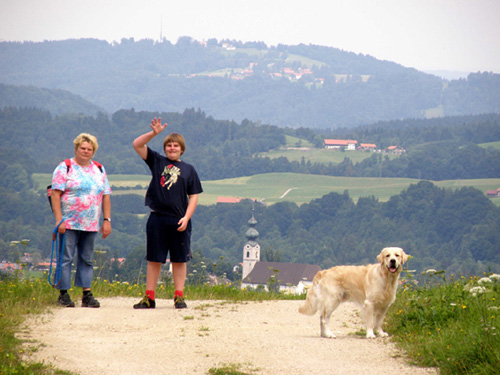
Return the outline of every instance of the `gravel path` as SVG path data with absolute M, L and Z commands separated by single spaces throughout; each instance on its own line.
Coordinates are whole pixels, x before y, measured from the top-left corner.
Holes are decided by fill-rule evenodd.
M 368 339 L 353 334 L 361 328 L 355 306 L 347 303 L 340 306 L 331 319 L 332 330 L 337 336 L 336 340 L 319 338 L 319 316 L 310 317 L 298 314 L 298 308 L 302 301 L 275 301 L 238 303 L 219 301 L 187 301 L 189 309 L 175 310 L 171 300 L 157 300 L 157 308 L 153 310 L 133 310 L 132 305 L 140 299 L 115 297 L 111 298 L 98 298 L 102 304 L 100 309 L 77 308 L 55 308 L 48 314 L 33 316 L 28 319 L 22 338 L 31 340 L 27 345 L 37 351 L 26 350 L 28 360 L 41 361 L 52 364 L 57 368 L 74 372 L 81 375 L 174 374 L 208 374 L 209 369 L 231 364 L 242 365 L 240 371 L 261 375 L 368 374 L 372 375 L 383 374 L 413 375 L 438 374 L 435 369 L 423 369 L 409 365 L 388 339 Z

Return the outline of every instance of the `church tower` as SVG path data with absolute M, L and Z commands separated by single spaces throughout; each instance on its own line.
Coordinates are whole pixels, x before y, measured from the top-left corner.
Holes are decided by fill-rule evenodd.
M 259 235 L 258 231 L 255 228 L 257 222 L 254 217 L 253 208 L 252 210 L 252 217 L 248 222 L 249 228 L 246 232 L 247 241 L 244 246 L 243 251 L 243 261 L 242 280 L 244 280 L 254 267 L 256 263 L 260 261 L 260 245 L 256 241 Z

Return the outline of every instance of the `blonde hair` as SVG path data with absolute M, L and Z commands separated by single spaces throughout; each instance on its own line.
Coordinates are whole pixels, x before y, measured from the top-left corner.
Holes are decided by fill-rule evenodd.
M 179 144 L 181 148 L 181 155 L 183 154 L 186 148 L 186 145 L 184 137 L 180 134 L 176 133 L 172 133 L 168 135 L 167 135 L 163 143 L 163 148 L 165 151 L 165 148 L 168 143 L 175 142 Z
M 81 133 L 75 138 L 73 142 L 75 147 L 75 152 L 76 152 L 83 142 L 87 142 L 91 144 L 93 147 L 93 155 L 95 154 L 98 148 L 98 144 L 97 139 L 96 137 L 90 134 L 86 133 Z

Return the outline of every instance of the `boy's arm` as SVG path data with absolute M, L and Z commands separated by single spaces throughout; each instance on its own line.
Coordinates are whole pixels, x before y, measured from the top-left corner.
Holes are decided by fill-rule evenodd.
M 133 142 L 133 146 L 135 150 L 143 160 L 147 160 L 147 145 L 152 139 L 166 128 L 167 124 L 161 125 L 161 118 L 154 118 L 151 123 L 150 126 L 152 130 L 151 131 L 140 136 L 136 138 Z
M 189 195 L 189 201 L 185 216 L 179 220 L 178 225 L 180 226 L 176 229 L 179 231 L 183 231 L 186 230 L 189 221 L 193 215 L 198 203 L 198 194 L 191 194 L 193 195 Z

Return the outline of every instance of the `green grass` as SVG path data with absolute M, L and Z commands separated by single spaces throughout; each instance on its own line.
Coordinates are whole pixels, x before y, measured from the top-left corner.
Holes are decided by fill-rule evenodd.
M 421 366 L 439 368 L 441 375 L 456 374 L 500 374 L 500 281 L 490 276 L 488 282 L 481 278 L 445 278 L 443 273 L 433 271 L 417 284 L 412 277 L 405 277 L 397 298 L 386 319 L 386 328 L 396 343 L 408 356 L 413 363 Z M 0 282 L 0 374 L 70 374 L 41 363 L 26 362 L 29 354 L 21 339 L 16 337 L 27 315 L 45 313 L 54 303 L 56 293 L 44 278 L 3 277 Z M 189 298 L 199 300 L 256 301 L 282 299 L 303 299 L 304 296 L 290 296 L 283 294 L 271 294 L 260 291 L 241 290 L 238 286 L 218 286 L 196 285 L 187 287 L 185 291 Z M 107 297 L 120 296 L 140 297 L 144 290 L 143 285 L 96 280 L 92 287 L 96 294 Z M 210 369 L 208 374 L 235 375 L 248 375 L 259 371 L 240 364 L 225 364 L 217 368 Z M 157 290 L 158 298 L 172 298 L 173 288 L 162 285 Z
M 304 139 L 299 138 L 288 135 L 285 135 L 286 143 L 286 147 L 314 147 L 314 145 L 310 142 Z
M 399 194 L 412 184 L 416 184 L 419 180 L 404 178 L 367 178 L 341 177 L 287 173 L 270 173 L 251 176 L 202 182 L 204 191 L 199 198 L 199 204 L 204 205 L 215 204 L 219 196 L 235 197 L 259 200 L 267 204 L 273 204 L 278 202 L 287 201 L 293 202 L 299 205 L 321 197 L 331 192 L 342 193 L 347 189 L 351 198 L 356 201 L 361 197 L 375 196 L 379 201 L 385 202 L 392 196 Z M 113 194 L 138 194 L 144 196 L 146 187 L 151 177 L 144 175 L 110 175 L 109 178 L 111 186 L 126 187 L 144 186 L 142 189 L 115 190 Z M 500 185 L 500 179 L 473 179 L 469 180 L 449 180 L 433 182 L 437 186 L 443 188 L 456 189 L 467 186 L 471 186 L 483 191 L 497 189 Z M 39 185 L 51 179 L 49 174 L 34 174 L 34 178 Z M 500 205 L 500 198 L 491 198 L 495 204 Z
M 15 334 L 20 332 L 22 324 L 28 314 L 39 314 L 47 311 L 48 306 L 54 304 L 54 290 L 43 278 L 23 280 L 17 277 L 1 278 L 0 281 L 0 374 L 70 374 L 69 372 L 57 370 L 48 365 L 40 363 L 33 363 L 24 361 L 23 358 L 29 354 L 22 345 L 22 340 L 16 337 Z
M 258 369 L 253 368 L 248 365 L 245 366 L 241 364 L 237 363 L 238 364 L 224 364 L 218 368 L 210 368 L 208 374 L 213 375 L 247 375 L 254 374 L 258 373 Z
M 427 276 L 427 281 L 416 288 L 410 279 L 398 294 L 395 304 L 392 306 L 386 322 L 397 343 L 409 356 L 414 363 L 420 366 L 440 368 L 440 375 L 469 374 L 500 374 L 500 279 L 474 278 L 444 278 L 444 273 L 432 272 Z
M 496 150 L 500 150 L 500 141 L 496 142 L 490 142 L 486 143 L 478 144 L 479 146 L 487 149 L 488 148 L 492 148 Z

